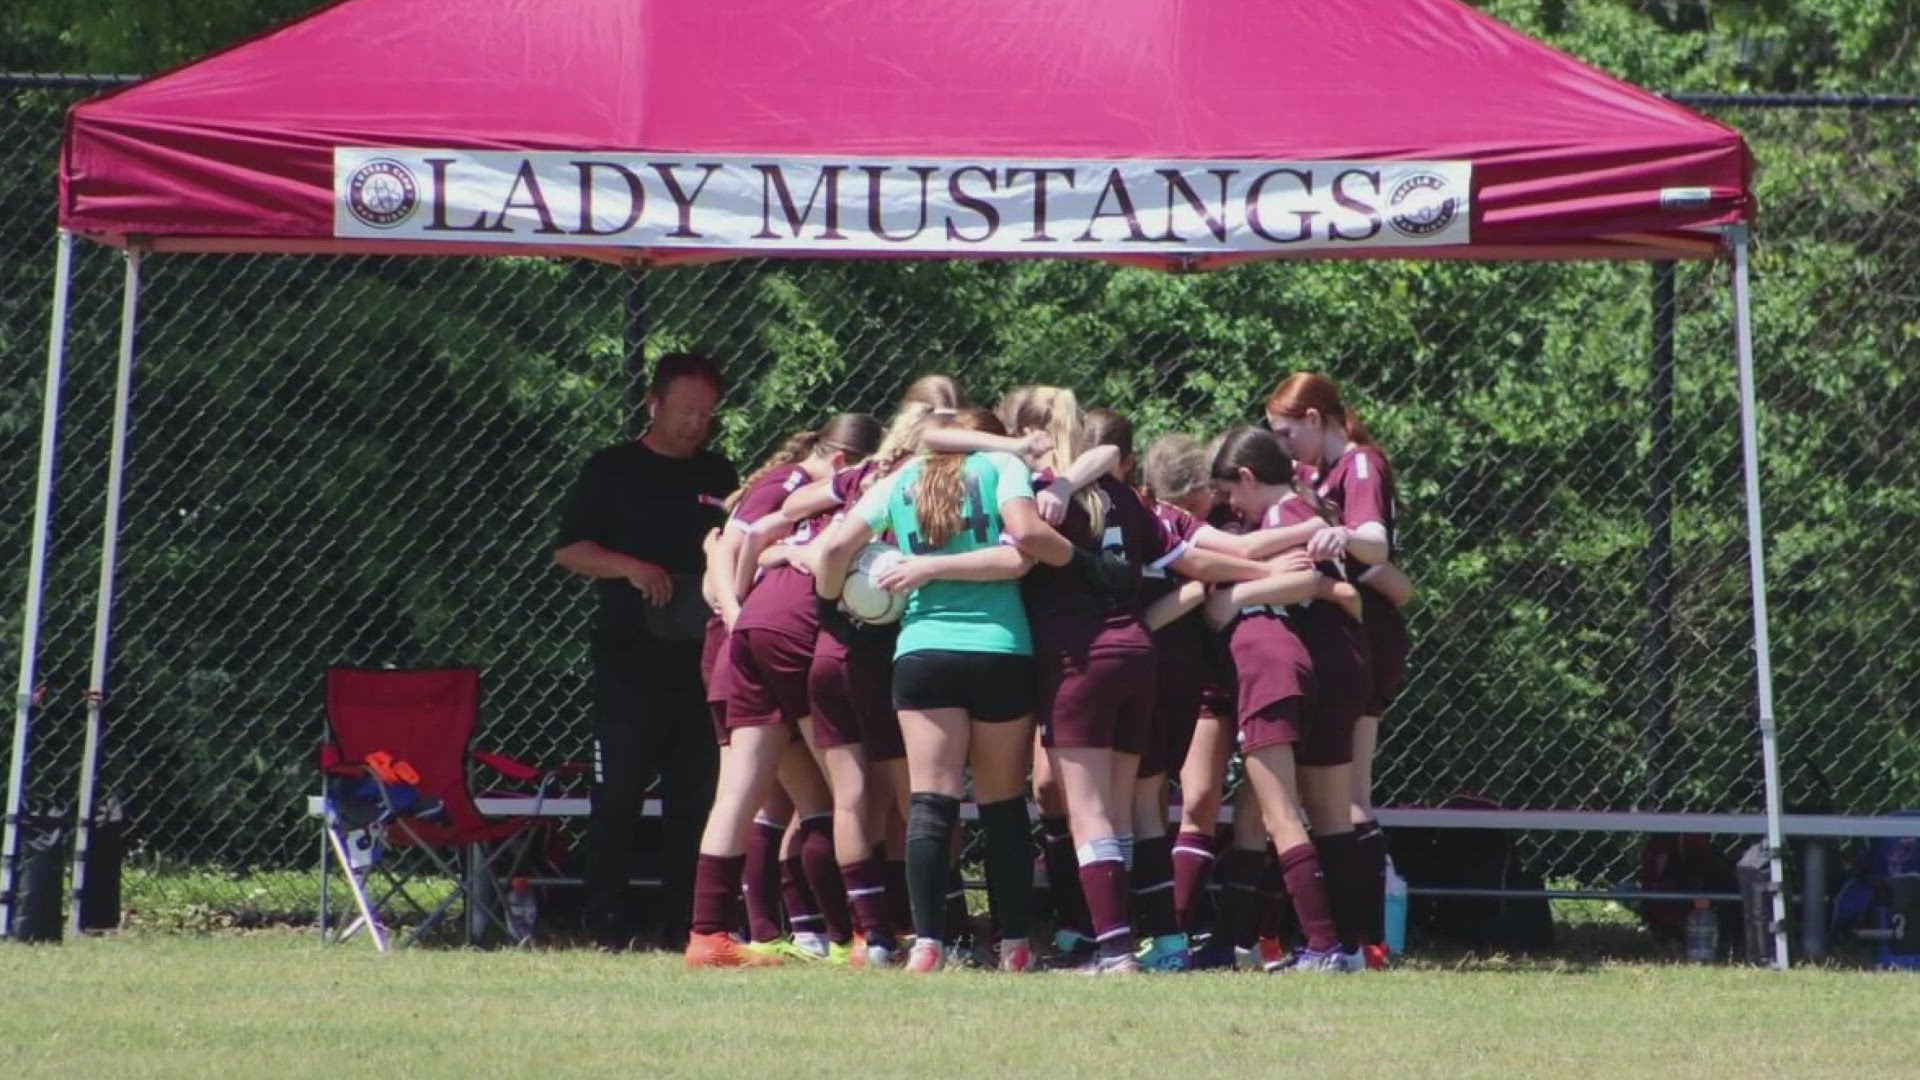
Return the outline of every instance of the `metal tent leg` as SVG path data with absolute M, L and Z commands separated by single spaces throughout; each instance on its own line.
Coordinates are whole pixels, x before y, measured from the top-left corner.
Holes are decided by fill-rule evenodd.
M 87 695 L 87 722 L 76 809 L 72 901 L 69 915 L 70 929 L 77 935 L 81 928 L 81 897 L 85 885 L 90 836 L 96 792 L 96 777 L 104 707 L 120 516 L 123 496 L 142 252 L 130 246 L 125 255 L 125 275 L 101 561 L 90 683 Z
M 72 235 L 64 230 L 57 231 L 56 262 L 45 382 L 34 518 L 20 652 L 18 693 L 10 759 L 3 840 L 0 844 L 0 937 L 10 933 L 17 885 L 21 817 L 25 803 L 28 752 L 33 710 L 36 703 L 35 668 L 41 623 L 46 559 L 48 548 L 60 394 L 64 366 L 71 276 Z
M 1760 735 L 1764 780 L 1772 903 L 1775 968 L 1784 969 L 1788 966 L 1788 939 L 1782 857 L 1784 846 L 1781 817 L 1783 810 L 1774 704 L 1763 542 L 1756 393 L 1749 278 L 1750 228 L 1743 224 L 1729 228 L 1734 260 L 1733 289 L 1735 309 L 1734 327 L 1739 380 L 1741 432 Z

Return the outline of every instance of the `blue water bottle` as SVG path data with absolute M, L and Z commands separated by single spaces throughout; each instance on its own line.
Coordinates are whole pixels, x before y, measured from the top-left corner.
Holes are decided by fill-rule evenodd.
M 1384 920 L 1386 944 L 1390 955 L 1397 957 L 1404 953 L 1408 916 L 1408 885 L 1405 879 L 1398 874 L 1389 857 L 1385 869 L 1385 905 Z
M 1686 920 L 1686 956 L 1688 961 L 1694 963 L 1712 963 L 1718 958 L 1718 920 L 1707 898 L 1697 898 Z

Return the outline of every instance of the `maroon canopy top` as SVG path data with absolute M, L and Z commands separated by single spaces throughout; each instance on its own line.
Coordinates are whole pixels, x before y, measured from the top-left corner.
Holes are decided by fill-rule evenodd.
M 1734 131 L 1577 62 L 1453 0 L 538 0 L 346 0 L 223 52 L 78 105 L 71 113 L 60 169 L 60 224 L 99 241 L 177 251 L 568 254 L 649 263 L 746 255 L 1077 256 L 1192 269 L 1263 257 L 1672 258 L 1716 253 L 1719 227 L 1750 217 L 1750 154 Z

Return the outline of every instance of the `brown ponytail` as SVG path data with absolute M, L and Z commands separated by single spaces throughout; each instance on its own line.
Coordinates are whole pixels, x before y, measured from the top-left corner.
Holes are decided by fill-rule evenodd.
M 936 549 L 942 547 L 960 530 L 965 497 L 963 474 L 967 453 L 952 454 L 931 454 L 925 458 L 914 490 L 914 502 L 919 534 L 923 542 Z M 927 425 L 934 428 L 950 426 L 990 434 L 1005 435 L 1005 428 L 990 411 L 978 408 L 961 408 L 950 417 L 932 418 Z
M 772 455 L 742 481 L 740 485 L 726 500 L 724 505 L 730 511 L 753 485 L 771 471 L 786 466 L 798 464 L 817 454 L 845 453 L 850 458 L 860 459 L 872 454 L 880 441 L 881 429 L 878 421 L 870 415 L 847 413 L 838 415 L 817 431 L 795 433 Z

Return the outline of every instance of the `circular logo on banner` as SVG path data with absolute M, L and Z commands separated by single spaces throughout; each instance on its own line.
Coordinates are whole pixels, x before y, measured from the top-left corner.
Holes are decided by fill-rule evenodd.
M 409 217 L 418 204 L 418 187 L 412 174 L 402 163 L 389 159 L 375 159 L 360 166 L 348 177 L 346 194 L 348 210 L 360 221 L 374 228 L 390 228 L 398 225 Z
M 1388 195 L 1389 222 L 1396 231 L 1410 238 L 1420 238 L 1432 236 L 1445 230 L 1455 218 L 1458 208 L 1458 200 L 1447 192 L 1449 185 L 1445 177 L 1429 172 L 1419 172 L 1401 180 Z

